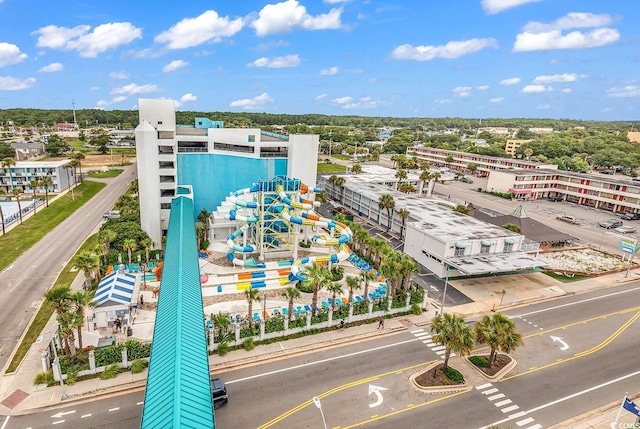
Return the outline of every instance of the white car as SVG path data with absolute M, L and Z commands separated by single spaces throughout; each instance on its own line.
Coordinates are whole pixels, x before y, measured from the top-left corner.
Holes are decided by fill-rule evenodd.
M 615 228 L 614 231 L 623 234 L 634 233 L 636 232 L 636 228 L 631 226 L 622 226 Z

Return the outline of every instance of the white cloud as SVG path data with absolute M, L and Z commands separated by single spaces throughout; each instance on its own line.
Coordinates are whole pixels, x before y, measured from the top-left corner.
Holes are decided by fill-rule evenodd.
M 118 71 L 120 72 L 111 72 L 109 76 L 110 78 L 115 79 L 121 79 L 119 80 L 127 79 L 129 78 L 129 74 L 123 71 Z
M 127 99 L 127 96 L 117 96 L 110 100 L 99 100 L 96 105 L 97 108 L 103 108 L 108 106 L 111 105 L 119 103 Z
M 452 100 L 448 99 L 436 99 L 435 102 L 439 104 L 447 104 L 452 103 Z
M 337 75 L 339 70 L 337 66 L 332 66 L 332 67 L 320 70 L 320 75 Z
M 232 107 L 241 107 L 248 110 L 255 109 L 263 106 L 268 103 L 272 103 L 275 101 L 266 92 L 258 96 L 248 99 L 242 99 L 234 101 L 229 105 Z
M 258 14 L 258 18 L 249 25 L 255 29 L 258 36 L 264 36 L 275 34 L 288 33 L 297 29 L 310 30 L 337 29 L 341 27 L 341 18 L 342 8 L 336 8 L 332 9 L 327 13 L 314 16 L 308 14 L 306 8 L 299 4 L 298 0 L 288 0 L 274 4 L 269 4 L 263 7 Z
M 189 63 L 185 61 L 181 60 L 173 60 L 168 64 L 163 67 L 162 70 L 165 73 L 174 71 L 184 67 L 188 65 Z
M 90 91 L 95 91 L 101 89 L 97 86 L 92 86 L 90 89 Z
M 113 94 L 128 94 L 126 95 L 140 94 L 154 92 L 158 91 L 160 89 L 154 84 L 138 85 L 134 83 L 131 83 L 126 85 L 112 89 L 110 93 Z
M 357 102 L 352 103 L 348 103 L 342 106 L 343 109 L 369 108 L 376 108 L 387 103 L 380 100 L 375 100 L 370 97 L 360 97 Z
M 459 97 L 466 97 L 471 96 L 471 92 L 470 92 L 472 88 L 468 86 L 460 86 L 462 87 L 457 87 L 452 90 L 454 96 Z
M 274 57 L 270 59 L 265 57 L 260 58 L 251 63 L 247 64 L 247 67 L 261 67 L 276 68 L 295 67 L 300 64 L 300 59 L 297 53 L 292 55 Z
M 134 40 L 142 38 L 142 30 L 127 22 L 101 24 L 89 32 L 91 28 L 89 25 L 80 25 L 72 28 L 60 27 L 52 25 L 40 28 L 31 34 L 39 34 L 36 46 L 60 50 L 70 50 L 77 51 L 81 57 L 86 57 L 95 58 L 98 54 L 122 45 L 128 44 Z
M 526 85 L 522 90 L 522 92 L 527 93 L 538 93 L 552 90 L 553 89 L 544 85 Z
M 640 86 L 633 85 L 630 85 L 619 88 L 617 86 L 606 91 L 609 97 L 618 98 L 622 98 L 635 97 L 640 96 Z
M 572 28 L 592 28 L 605 26 L 610 24 L 614 21 L 611 16 L 607 14 L 596 14 L 576 12 L 572 12 L 564 16 L 549 24 L 533 21 L 526 24 L 523 28 L 523 32 L 536 33 L 542 33 L 556 30 L 560 30 Z
M 277 40 L 279 41 L 274 41 L 263 43 L 261 43 L 250 49 L 248 50 L 255 51 L 263 51 L 280 48 L 281 47 L 285 47 L 289 46 L 289 42 L 282 40 Z
M 504 79 L 499 82 L 500 85 L 512 85 L 519 84 L 521 81 L 522 80 L 518 77 L 513 77 L 515 78 L 510 78 Z
M 572 89 L 570 88 L 564 88 L 560 90 L 560 92 L 565 93 L 571 93 L 572 91 Z
M 0 90 L 9 91 L 14 91 L 26 89 L 33 86 L 36 82 L 36 78 L 29 78 L 25 79 L 15 78 L 11 76 L 6 76 L 4 77 L 0 77 Z
M 197 100 L 197 96 L 196 96 L 191 93 L 187 93 L 183 95 L 180 100 L 182 103 L 187 102 L 195 101 Z
M 349 2 L 351 0 L 322 0 L 325 2 L 323 3 L 332 4 L 336 4 Z
M 497 98 L 492 98 L 488 100 L 492 103 L 498 103 L 504 101 L 504 98 L 502 97 L 495 97 Z
M 542 0 L 482 0 L 482 6 L 487 14 L 495 14 L 511 8 L 513 8 L 525 4 L 540 1 Z
M 63 64 L 58 62 L 55 62 L 50 64 L 39 69 L 40 74 L 41 73 L 52 72 L 56 72 L 64 70 L 64 66 Z
M 337 98 L 332 100 L 333 103 L 338 104 L 346 104 L 351 102 L 352 100 L 353 102 L 353 98 L 349 96 L 344 96 L 346 97 Z
M 481 39 L 475 38 L 470 40 L 460 41 L 453 41 L 449 42 L 445 45 L 433 46 L 414 46 L 407 44 L 396 47 L 391 54 L 392 58 L 398 60 L 407 60 L 426 61 L 438 58 L 452 59 L 476 52 L 489 47 L 498 48 L 498 44 L 495 38 L 485 38 Z
M 541 104 L 537 106 L 537 109 L 544 110 L 550 109 L 552 107 L 548 104 Z
M 607 14 L 596 14 L 572 12 L 549 24 L 533 21 L 528 23 L 523 27 L 523 31 L 516 36 L 513 51 L 518 52 L 559 49 L 577 49 L 598 47 L 613 43 L 619 40 L 620 34 L 617 30 L 603 26 L 612 23 L 612 17 Z M 563 35 L 563 30 L 576 28 L 595 28 L 587 32 L 576 30 Z
M 320 100 L 325 98 L 329 95 L 325 93 L 322 93 L 324 94 L 319 95 L 316 97 L 315 98 L 316 100 Z
M 491 87 L 488 85 L 482 85 L 475 88 L 478 90 L 487 90 Z
M 574 73 L 565 73 L 561 74 L 549 75 L 545 75 L 537 76 L 532 83 L 537 84 L 556 83 L 563 82 L 574 82 L 581 78 L 587 77 L 584 75 L 578 75 Z
M 18 46 L 9 43 L 1 42 L 0 45 L 0 67 L 19 63 L 26 59 L 29 56 L 26 54 L 21 52 Z
M 168 30 L 161 33 L 154 38 L 154 41 L 160 43 L 167 43 L 168 49 L 182 49 L 197 46 L 210 41 L 217 43 L 221 41 L 225 37 L 231 37 L 241 30 L 244 26 L 244 22 L 242 18 L 231 19 L 227 16 L 221 17 L 215 10 L 208 10 L 197 17 L 193 18 L 185 18 L 174 25 Z

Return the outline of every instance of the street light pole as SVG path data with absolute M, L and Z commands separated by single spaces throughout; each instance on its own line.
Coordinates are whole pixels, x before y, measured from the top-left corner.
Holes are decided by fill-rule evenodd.
M 445 282 L 444 290 L 442 299 L 441 310 L 441 315 L 443 315 L 445 306 L 445 301 L 448 283 L 449 273 L 449 266 L 445 261 L 445 267 L 446 271 Z
M 321 405 L 320 399 L 316 396 L 315 395 L 312 399 L 317 408 L 319 409 L 322 417 L 324 429 L 327 429 L 327 427 L 323 411 Z
M 57 368 L 59 376 L 59 380 L 62 392 L 61 396 L 61 400 L 66 400 L 67 396 L 62 374 L 61 368 L 56 346 L 55 341 L 58 337 L 58 334 L 54 332 L 51 339 L 54 355 L 54 366 Z

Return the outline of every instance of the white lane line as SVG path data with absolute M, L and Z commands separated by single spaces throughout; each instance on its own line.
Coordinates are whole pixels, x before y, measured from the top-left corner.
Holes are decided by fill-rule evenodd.
M 509 416 L 510 419 L 515 419 L 520 417 L 526 415 L 526 412 L 524 411 L 520 411 L 520 412 L 510 415 Z
M 6 417 L 3 424 L 2 425 L 0 429 L 5 429 L 11 416 L 6 416 Z
M 81 416 L 80 418 L 85 418 L 90 417 L 92 416 L 91 412 L 90 414 L 86 414 Z
M 542 425 L 538 424 L 536 424 L 536 425 L 528 427 L 527 429 L 541 429 L 542 427 Z
M 521 420 L 522 421 L 517 421 L 516 424 L 520 427 L 530 423 L 534 422 L 534 419 L 530 417 L 529 418 Z
M 505 394 L 501 393 L 500 393 L 493 396 L 486 398 L 490 401 L 493 401 L 497 399 L 500 399 L 505 397 Z
M 547 308 L 515 316 L 511 316 L 511 318 L 521 318 L 529 315 L 536 314 L 548 311 L 566 307 L 575 305 L 596 300 L 607 298 L 621 294 L 632 292 L 640 290 L 640 287 L 634 288 L 605 295 L 590 298 L 582 300 Z
M 444 346 L 438 346 L 436 347 L 432 347 L 433 352 L 434 351 L 444 350 L 447 348 Z
M 419 333 L 424 331 L 424 329 L 418 329 L 410 331 L 413 335 L 414 334 Z
M 514 406 L 507 407 L 503 409 L 501 409 L 502 412 L 506 414 L 510 412 L 520 408 L 518 405 L 512 405 Z
M 359 351 L 347 354 L 324 359 L 316 361 L 276 370 L 260 374 L 250 376 L 234 380 L 225 381 L 225 384 L 231 384 L 246 381 L 290 371 L 337 360 L 350 357 L 356 356 L 367 353 L 375 352 L 379 350 L 390 348 L 417 341 L 418 341 L 417 337 L 409 340 L 385 345 L 369 349 Z
M 140 401 L 142 402 L 139 402 L 135 405 L 143 405 L 144 403 L 144 401 Z
M 497 407 L 501 407 L 505 405 L 513 403 L 511 402 L 513 401 L 509 399 L 505 399 L 505 400 L 498 402 L 494 404 Z
M 108 410 L 110 412 L 117 411 L 121 408 L 119 407 L 115 407 L 117 408 L 112 408 Z
M 478 386 L 476 386 L 477 391 L 478 390 L 482 390 L 488 387 L 492 386 L 492 383 L 488 383 Z
M 66 420 L 62 420 L 58 421 L 52 422 L 52 425 L 56 425 L 62 423 L 66 422 L 64 421 Z
M 494 388 L 487 390 L 481 393 L 483 394 L 486 395 L 491 395 L 491 394 L 499 392 L 499 389 L 495 388 Z

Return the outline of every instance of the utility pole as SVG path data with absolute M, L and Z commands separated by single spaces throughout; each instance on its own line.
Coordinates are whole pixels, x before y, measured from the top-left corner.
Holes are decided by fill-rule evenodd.
M 74 128 L 77 129 L 78 129 L 78 126 L 76 118 L 75 105 L 75 100 L 73 99 L 70 101 L 72 102 L 73 114 Z

